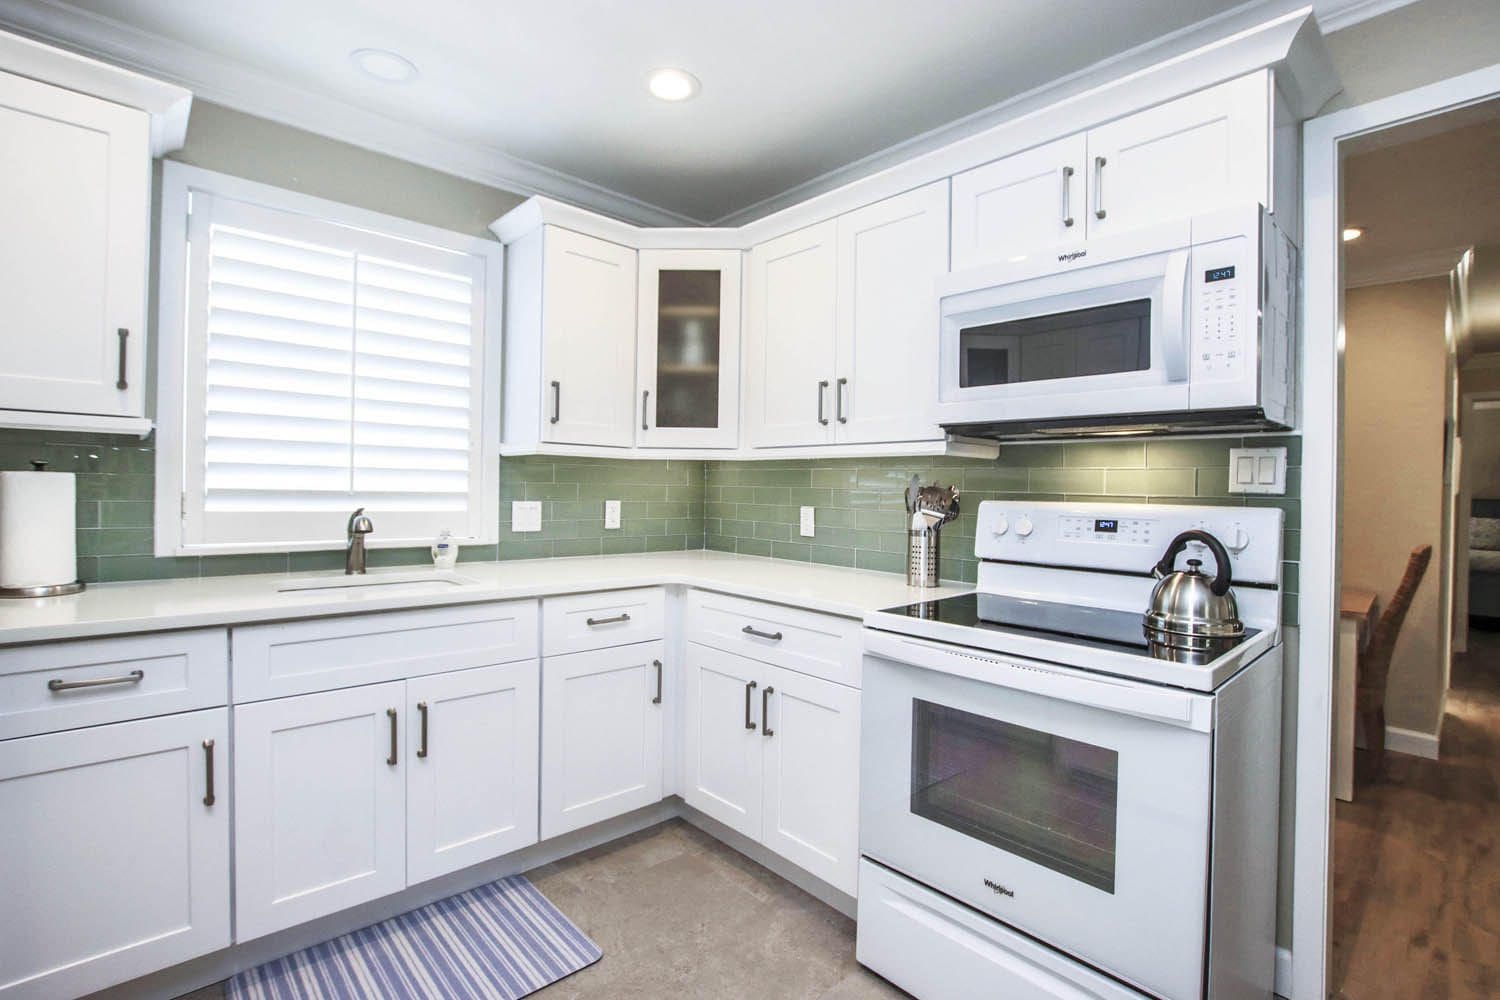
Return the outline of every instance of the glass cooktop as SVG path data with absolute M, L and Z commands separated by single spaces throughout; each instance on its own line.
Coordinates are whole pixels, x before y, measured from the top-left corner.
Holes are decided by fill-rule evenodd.
M 1177 658 L 1155 651 L 1146 640 L 1142 613 L 1049 602 L 990 593 L 971 593 L 887 609 L 884 613 L 920 620 L 1057 641 L 1079 646 L 1134 653 L 1155 658 Z M 1225 643 L 1219 655 L 1257 635 L 1259 630 L 1246 628 L 1243 636 Z

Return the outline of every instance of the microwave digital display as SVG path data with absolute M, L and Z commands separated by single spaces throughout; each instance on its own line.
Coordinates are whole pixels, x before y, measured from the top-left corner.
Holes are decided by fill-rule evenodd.
M 1219 268 L 1207 270 L 1205 273 L 1204 281 L 1208 283 L 1233 279 L 1236 274 L 1236 270 L 1235 266 L 1228 266 Z

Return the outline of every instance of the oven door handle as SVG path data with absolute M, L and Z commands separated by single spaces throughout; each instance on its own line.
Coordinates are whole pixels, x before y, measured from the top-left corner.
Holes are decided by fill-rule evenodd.
M 864 632 L 866 652 L 898 663 L 963 677 L 991 685 L 1107 711 L 1118 712 L 1202 732 L 1212 731 L 1212 699 L 1208 696 L 1182 690 L 1081 674 L 1044 664 L 983 654 L 966 648 L 961 651 L 923 640 L 903 637 L 866 628 Z
M 1192 319 L 1188 275 L 1191 254 L 1186 250 L 1179 250 L 1168 255 L 1164 274 L 1163 297 L 1163 352 L 1164 372 L 1167 382 L 1177 383 L 1187 381 L 1191 337 Z

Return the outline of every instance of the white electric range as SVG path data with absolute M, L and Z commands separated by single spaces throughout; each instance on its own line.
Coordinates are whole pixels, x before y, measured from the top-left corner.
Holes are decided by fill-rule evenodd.
M 1233 998 L 1270 996 L 1273 982 L 1280 728 L 1282 511 L 1274 508 L 1005 502 L 980 504 L 974 549 L 981 561 L 976 592 L 866 615 L 861 764 L 861 862 L 857 953 L 861 962 L 924 1000 L 963 996 Z M 1181 661 L 1147 646 L 1143 618 L 1154 583 L 1151 570 L 1176 534 L 1196 527 L 1225 542 L 1245 637 L 1207 662 Z M 1178 559 L 1201 558 L 1213 573 L 1213 555 L 1194 543 Z

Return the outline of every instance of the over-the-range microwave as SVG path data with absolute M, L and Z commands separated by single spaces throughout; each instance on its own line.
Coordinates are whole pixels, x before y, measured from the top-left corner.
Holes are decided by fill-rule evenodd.
M 954 435 L 1020 440 L 1081 435 L 1261 430 L 1293 427 L 1295 418 L 1296 249 L 1259 205 L 1207 214 L 1146 230 L 1097 239 L 947 276 L 938 283 L 941 328 L 938 421 Z

